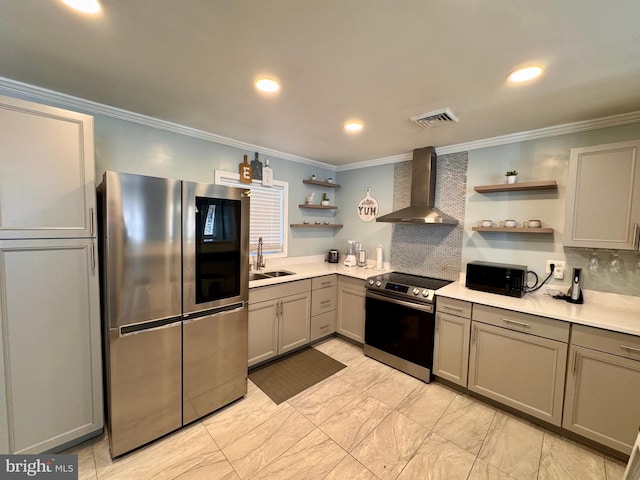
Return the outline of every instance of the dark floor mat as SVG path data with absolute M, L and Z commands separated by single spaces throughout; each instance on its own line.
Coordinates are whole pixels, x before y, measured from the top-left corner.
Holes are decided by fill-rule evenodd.
M 269 364 L 251 371 L 248 377 L 277 404 L 281 403 L 339 371 L 346 366 L 312 347 L 309 347 Z

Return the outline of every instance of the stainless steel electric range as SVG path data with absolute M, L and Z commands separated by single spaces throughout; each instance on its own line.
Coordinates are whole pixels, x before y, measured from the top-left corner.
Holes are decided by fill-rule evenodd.
M 422 380 L 428 383 L 431 379 L 435 323 L 435 291 L 452 281 L 395 272 L 377 275 L 367 280 L 366 301 L 364 354 Z

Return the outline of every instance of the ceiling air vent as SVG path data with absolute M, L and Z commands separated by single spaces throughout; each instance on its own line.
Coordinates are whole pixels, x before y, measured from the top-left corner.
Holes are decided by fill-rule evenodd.
M 439 110 L 411 117 L 409 119 L 423 128 L 429 128 L 439 126 L 447 123 L 458 122 L 458 118 L 451 112 L 449 108 Z

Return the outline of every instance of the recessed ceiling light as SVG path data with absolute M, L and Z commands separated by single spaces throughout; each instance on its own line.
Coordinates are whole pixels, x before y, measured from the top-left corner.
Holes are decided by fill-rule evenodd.
M 352 133 L 357 133 L 363 130 L 363 123 L 359 121 L 349 121 L 344 124 L 344 128 L 347 132 Z
M 267 78 L 262 78 L 257 80 L 255 84 L 256 88 L 261 91 L 269 93 L 273 93 L 278 91 L 280 89 L 280 85 L 274 80 Z
M 513 71 L 508 75 L 507 79 L 511 82 L 517 83 L 524 82 L 531 80 L 541 75 L 544 70 L 544 67 L 539 65 L 532 66 L 528 66 L 519 68 Z
M 101 12 L 101 6 L 98 0 L 62 0 L 63 3 L 72 8 L 81 12 L 89 14 L 95 14 Z

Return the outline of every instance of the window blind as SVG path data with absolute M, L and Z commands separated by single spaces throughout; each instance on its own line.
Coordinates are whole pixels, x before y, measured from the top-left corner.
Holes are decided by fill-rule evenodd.
M 239 175 L 233 173 L 216 171 L 215 180 L 216 184 L 234 187 L 251 188 L 250 211 L 250 233 L 249 237 L 251 253 L 255 253 L 260 236 L 263 240 L 263 251 L 264 255 L 287 256 L 286 234 L 288 183 L 274 180 L 273 186 L 264 186 L 259 183 L 244 184 L 239 181 Z

